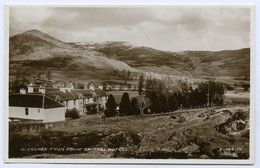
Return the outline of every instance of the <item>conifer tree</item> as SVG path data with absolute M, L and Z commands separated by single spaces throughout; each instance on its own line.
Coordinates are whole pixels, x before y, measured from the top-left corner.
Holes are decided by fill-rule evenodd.
M 116 111 L 116 105 L 114 96 L 111 94 L 108 96 L 108 99 L 106 103 L 106 108 L 107 108 L 104 113 L 105 113 L 106 116 L 109 117 L 115 116 L 117 114 Z
M 132 113 L 132 107 L 130 102 L 129 95 L 126 91 L 124 94 L 123 92 L 123 96 L 122 96 L 119 108 L 119 114 L 122 115 L 131 115 Z
M 169 111 L 169 107 L 168 100 L 165 94 L 163 93 L 162 92 L 159 96 L 158 101 L 159 99 L 160 108 L 160 112 L 168 112 Z
M 168 99 L 169 105 L 169 109 L 170 111 L 174 111 L 178 109 L 178 104 L 177 99 L 175 95 L 170 95 Z
M 138 88 L 138 92 L 140 96 L 142 92 L 143 90 L 143 86 L 144 88 L 143 84 L 144 80 L 143 74 L 141 74 L 139 79 Z

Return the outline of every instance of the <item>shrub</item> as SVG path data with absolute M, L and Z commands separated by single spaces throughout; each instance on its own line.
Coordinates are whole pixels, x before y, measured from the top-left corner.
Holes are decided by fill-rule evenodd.
M 73 119 L 79 118 L 80 116 L 79 115 L 79 111 L 75 108 L 71 109 L 70 109 L 66 111 L 65 116 L 65 117 L 69 117 Z
M 111 135 L 107 137 L 107 146 L 110 148 L 119 148 L 123 146 L 126 146 L 127 145 L 127 141 L 126 136 L 124 132 L 120 131 L 119 133 L 115 134 L 111 134 Z
M 97 114 L 97 107 L 95 106 L 91 106 L 88 111 L 88 114 Z

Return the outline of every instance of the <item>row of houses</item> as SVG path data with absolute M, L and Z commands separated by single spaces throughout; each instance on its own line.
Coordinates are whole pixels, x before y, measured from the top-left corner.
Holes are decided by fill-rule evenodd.
M 20 93 L 12 94 L 9 97 L 9 119 L 13 121 L 14 120 L 39 120 L 45 122 L 65 121 L 65 111 L 76 108 L 79 112 L 80 115 L 84 115 L 88 113 L 93 109 L 97 109 L 104 108 L 107 100 L 107 93 L 100 88 L 96 88 L 90 85 L 89 89 L 74 89 L 74 86 L 72 85 L 68 87 L 57 88 L 47 87 L 37 87 L 30 85 L 27 90 L 23 89 L 20 90 Z
M 130 91 L 128 90 L 133 91 L 134 91 L 138 90 L 138 86 L 134 84 L 113 84 L 115 85 L 109 84 L 98 84 L 100 85 L 96 84 L 95 86 L 93 82 L 88 83 L 90 84 L 74 83 L 74 87 L 79 88 L 81 88 L 88 89 L 92 87 L 96 87 L 103 90 L 109 91 L 113 90 L 116 91 L 125 91 L 123 90 Z M 53 88 L 65 88 L 63 87 L 71 84 L 66 82 L 64 82 L 66 83 L 57 82 L 53 84 Z

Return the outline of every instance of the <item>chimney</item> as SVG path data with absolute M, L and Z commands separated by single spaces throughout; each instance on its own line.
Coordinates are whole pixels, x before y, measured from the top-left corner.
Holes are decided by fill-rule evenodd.
M 33 93 L 34 91 L 34 87 L 30 85 L 28 88 L 28 93 Z
M 99 85 L 98 88 L 102 90 L 103 90 L 103 86 L 101 85 Z
M 43 93 L 41 94 L 46 94 L 46 89 L 44 88 L 39 88 L 39 92 Z
M 60 91 L 64 92 L 65 93 L 66 92 L 66 88 L 62 87 L 60 87 Z
M 94 84 L 92 82 L 89 87 L 90 90 L 94 91 Z
M 22 88 L 20 90 L 21 95 L 22 94 L 26 94 L 26 89 Z
M 74 89 L 74 86 L 71 82 L 70 84 L 70 88 L 71 90 Z

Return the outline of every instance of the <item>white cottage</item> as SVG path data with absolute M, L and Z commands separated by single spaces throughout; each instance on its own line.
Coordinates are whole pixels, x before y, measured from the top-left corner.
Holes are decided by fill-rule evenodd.
M 59 91 L 55 91 L 47 92 L 46 95 L 51 98 L 57 102 L 62 104 L 64 105 L 66 110 L 71 110 L 69 109 L 77 108 L 77 106 L 76 102 L 77 98 L 74 97 L 69 91 L 65 89 L 66 90 Z
M 65 107 L 61 104 L 46 96 L 47 95 L 39 94 L 13 94 L 9 96 L 9 119 L 12 120 L 36 120 L 44 122 L 50 122 L 65 121 Z
M 91 106 L 96 106 L 95 99 L 96 95 L 94 94 L 96 93 L 92 91 L 94 90 L 86 89 L 73 89 L 72 91 L 71 89 L 71 93 L 76 99 L 77 97 L 76 104 L 77 108 L 80 112 L 80 114 L 85 114 L 91 109 L 86 108 L 88 105 L 88 107 Z

